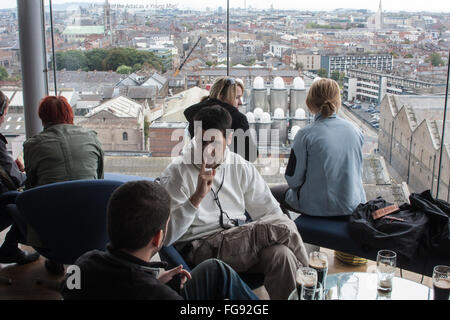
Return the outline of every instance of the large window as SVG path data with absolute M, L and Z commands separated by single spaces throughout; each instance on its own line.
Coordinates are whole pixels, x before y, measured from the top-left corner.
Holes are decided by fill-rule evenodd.
M 450 174 L 448 112 L 447 127 L 443 123 L 449 46 L 450 6 L 444 2 L 430 1 L 414 7 L 408 2 L 384 3 L 380 11 L 378 1 L 361 4 L 356 9 L 348 0 L 336 3 L 323 0 L 307 3 L 256 1 L 229 1 L 230 9 L 227 13 L 227 1 L 194 2 L 190 1 L 45 1 L 45 27 L 49 93 L 66 96 L 75 110 L 76 123 L 97 131 L 107 155 L 106 170 L 120 167 L 115 163 L 121 154 L 124 172 L 156 177 L 170 161 L 171 151 L 179 142 L 171 139 L 173 131 L 185 129 L 186 123 L 182 111 L 206 94 L 216 78 L 228 74 L 243 81 L 245 87 L 241 112 L 248 114 L 256 129 L 269 127 L 278 130 L 278 137 L 260 142 L 260 158 L 256 163 L 269 184 L 282 183 L 291 141 L 296 132 L 313 121 L 305 102 L 308 89 L 317 76 L 334 78 L 341 86 L 344 103 L 338 115 L 354 123 L 364 133 L 365 185 L 368 198 L 386 195 L 392 201 L 405 201 L 405 193 L 394 199 L 389 188 L 407 181 L 409 192 L 419 192 L 429 188 L 440 199 L 449 200 Z M 2 18 L 0 24 L 0 77 L 4 68 L 8 73 L 8 83 L 1 81 L 2 90 L 15 91 L 10 86 L 20 87 L 20 68 L 16 11 L 12 8 L 0 11 Z M 375 90 L 366 90 L 372 80 Z M 342 61 L 341 67 L 333 65 L 334 61 Z
M 22 74 L 20 58 L 19 32 L 18 28 L 17 11 L 17 5 L 16 1 L 2 1 L 0 8 L 0 90 L 10 99 L 9 112 L 4 122 L 0 127 L 0 132 L 8 139 L 7 149 L 15 159 L 22 154 L 22 144 L 25 138 L 25 129 L 23 109 L 22 80 Z

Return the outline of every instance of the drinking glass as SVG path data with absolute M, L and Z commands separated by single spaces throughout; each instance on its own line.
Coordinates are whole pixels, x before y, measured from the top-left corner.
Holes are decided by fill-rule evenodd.
M 315 269 L 317 273 L 318 279 L 317 278 L 318 283 L 321 283 L 322 287 L 325 287 L 327 273 L 328 271 L 328 257 L 326 253 L 317 251 L 315 251 L 310 253 L 309 258 L 309 267 Z
M 317 284 L 317 273 L 315 269 L 307 267 L 302 267 L 297 270 L 296 275 L 297 290 L 298 296 L 300 300 L 314 300 L 315 291 Z
M 323 290 L 322 285 L 318 282 L 315 288 L 302 286 L 300 297 L 300 300 L 323 300 Z
M 434 300 L 449 300 L 450 294 L 450 267 L 443 265 L 439 265 L 434 267 L 432 276 L 433 280 L 433 286 Z
M 338 277 L 338 299 L 341 300 L 356 300 L 358 296 L 359 288 L 359 279 L 356 275 L 352 274 L 344 273 Z
M 377 286 L 378 290 L 385 292 L 392 290 L 392 280 L 394 276 L 396 267 L 396 260 L 397 256 L 395 252 L 390 250 L 380 250 L 377 254 L 377 273 L 378 277 Z

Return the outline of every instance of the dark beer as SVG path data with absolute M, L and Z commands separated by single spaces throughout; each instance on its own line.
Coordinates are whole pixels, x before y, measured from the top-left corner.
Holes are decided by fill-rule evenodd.
M 445 279 L 441 279 L 433 281 L 434 299 L 435 300 L 449 300 L 450 294 L 450 278 L 443 278 Z
M 325 282 L 327 274 L 328 268 L 328 263 L 326 257 L 318 256 L 313 254 L 310 258 L 309 266 L 317 271 L 317 279 L 318 283 L 321 283 L 323 288 L 325 288 Z
M 297 272 L 296 278 L 297 290 L 299 300 L 301 299 L 302 289 L 304 287 L 308 289 L 314 290 L 316 287 L 316 275 L 314 274 L 306 274 L 301 272 Z M 307 299 L 309 300 L 313 300 L 312 297 L 311 299 Z

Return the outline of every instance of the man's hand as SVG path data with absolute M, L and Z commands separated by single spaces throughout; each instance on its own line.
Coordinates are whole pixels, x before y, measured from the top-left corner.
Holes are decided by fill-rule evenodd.
M 201 168 L 200 172 L 198 176 L 198 180 L 196 190 L 192 196 L 190 198 L 191 203 L 197 208 L 198 208 L 201 202 L 206 195 L 210 192 L 216 171 L 215 169 L 209 170 L 211 171 L 206 171 L 206 163 L 202 162 Z
M 23 164 L 22 160 L 18 157 L 15 161 L 16 165 L 17 163 L 18 169 L 22 172 L 26 171 L 25 170 L 24 164 Z
M 179 266 L 170 270 L 161 272 L 157 278 L 161 283 L 165 284 L 172 280 L 173 277 L 179 274 L 180 274 L 181 278 L 181 283 L 180 288 L 181 290 L 188 279 L 189 281 L 192 277 L 190 273 L 184 269 L 182 265 L 179 265 Z

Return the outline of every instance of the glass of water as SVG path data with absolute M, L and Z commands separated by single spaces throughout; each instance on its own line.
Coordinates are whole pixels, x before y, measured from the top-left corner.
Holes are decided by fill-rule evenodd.
M 380 250 L 377 254 L 377 273 L 378 277 L 377 286 L 378 290 L 385 292 L 388 292 L 392 290 L 392 280 L 394 276 L 396 268 L 396 263 L 397 255 L 394 251 L 388 250 Z

